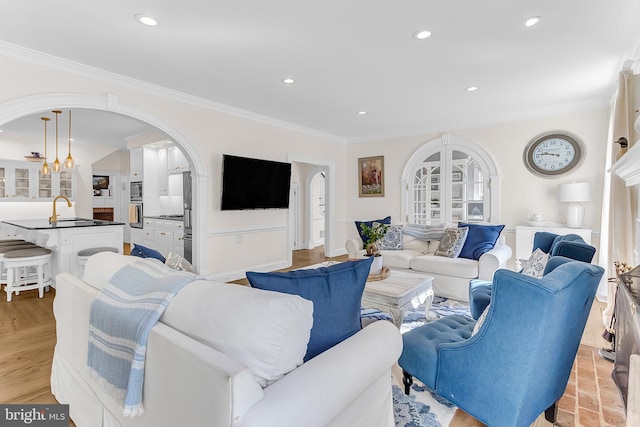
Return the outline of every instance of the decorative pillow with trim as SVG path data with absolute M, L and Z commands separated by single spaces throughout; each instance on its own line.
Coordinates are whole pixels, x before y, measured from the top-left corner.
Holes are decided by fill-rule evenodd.
M 192 264 L 182 256 L 178 254 L 174 254 L 170 252 L 166 258 L 165 265 L 173 269 L 180 271 L 194 272 Z
M 390 250 L 403 250 L 403 225 L 390 225 L 388 230 L 384 237 L 378 242 L 379 249 Z
M 487 316 L 488 311 L 489 313 L 490 303 L 485 309 L 478 319 L 475 325 L 474 326 L 471 336 L 475 336 L 483 324 Z
M 361 328 L 360 312 L 362 296 L 374 257 L 368 257 L 365 259 L 346 262 L 327 267 L 280 272 L 265 273 L 247 272 L 246 275 L 252 287 L 260 289 L 298 295 L 313 302 L 313 325 L 304 361 L 309 360 L 358 332 Z
M 457 226 L 461 228 L 465 227 L 469 228 L 467 239 L 459 256 L 463 258 L 478 260 L 485 253 L 492 249 L 505 226 L 506 225 L 471 224 L 460 222 Z
M 368 221 L 355 221 L 355 225 L 358 233 L 364 245 L 366 246 L 368 242 L 368 237 L 364 236 L 361 229 L 360 225 L 364 223 L 365 224 L 369 227 L 372 227 L 373 223 L 376 222 L 389 225 L 391 224 L 391 216 L 384 217 L 386 218 L 376 220 Z
M 539 278 L 543 276 L 544 270 L 547 263 L 549 259 L 549 254 L 546 253 L 539 248 L 532 253 L 529 259 L 522 264 L 523 268 L 522 267 L 521 273 L 529 276 Z
M 455 258 L 459 256 L 466 241 L 469 229 L 465 227 L 466 228 L 447 228 L 444 232 L 438 248 L 435 253 L 436 256 L 442 256 L 451 258 Z

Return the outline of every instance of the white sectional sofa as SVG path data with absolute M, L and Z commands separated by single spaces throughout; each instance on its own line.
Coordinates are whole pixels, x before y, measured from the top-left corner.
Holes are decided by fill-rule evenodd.
M 512 250 L 505 242 L 505 238 L 501 235 L 492 249 L 485 253 L 477 260 L 457 257 L 451 258 L 434 255 L 440 242 L 439 240 L 422 240 L 407 234 L 402 234 L 403 249 L 397 250 L 380 250 L 383 257 L 383 265 L 390 268 L 424 273 L 434 277 L 433 286 L 435 295 L 467 302 L 469 301 L 469 283 L 470 279 L 492 280 L 493 274 L 498 268 L 506 268 L 506 264 L 512 255 Z M 360 258 L 364 256 L 363 241 L 359 238 L 346 240 L 345 247 L 349 258 Z
M 401 354 L 402 342 L 399 331 L 389 322 L 376 322 L 307 362 L 302 363 L 312 322 L 312 303 L 297 296 L 204 280 L 195 280 L 180 290 L 150 333 L 147 346 L 143 392 L 144 415 L 131 418 L 123 417 L 121 406 L 103 390 L 88 372 L 87 356 L 90 304 L 119 268 L 140 259 L 111 253 L 100 253 L 89 258 L 82 281 L 67 273 L 58 275 L 54 309 L 57 337 L 51 376 L 52 393 L 60 403 L 69 404 L 71 417 L 78 427 L 119 426 L 211 426 L 290 427 L 309 426 L 394 426 L 391 378 L 391 368 Z M 271 381 L 265 381 L 264 376 L 272 376 Z

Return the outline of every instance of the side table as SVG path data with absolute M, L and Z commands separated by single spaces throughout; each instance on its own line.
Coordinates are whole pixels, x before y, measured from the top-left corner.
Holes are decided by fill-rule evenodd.
M 428 314 L 433 300 L 434 294 L 432 286 L 433 278 L 432 276 L 406 272 L 404 271 L 392 270 L 390 277 L 383 280 L 367 282 L 362 299 L 362 306 L 366 308 L 374 308 L 390 313 L 393 318 L 393 323 L 400 329 L 404 316 L 405 310 L 410 307 L 416 307 L 421 304 L 425 303 L 425 315 L 428 319 Z

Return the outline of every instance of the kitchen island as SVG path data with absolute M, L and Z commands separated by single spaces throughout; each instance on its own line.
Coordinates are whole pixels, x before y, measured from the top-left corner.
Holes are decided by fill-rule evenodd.
M 78 251 L 85 249 L 99 247 L 112 247 L 117 248 L 119 253 L 122 253 L 124 223 L 81 218 L 60 218 L 57 222 L 51 223 L 46 219 L 6 220 L 1 222 L 6 226 L 13 227 L 15 236 L 52 250 L 52 268 L 53 282 L 55 288 L 55 276 L 60 273 L 69 272 L 78 277 L 81 270 L 77 258 Z

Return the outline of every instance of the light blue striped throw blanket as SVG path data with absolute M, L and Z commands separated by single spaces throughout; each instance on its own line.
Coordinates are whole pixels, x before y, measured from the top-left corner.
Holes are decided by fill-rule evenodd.
M 410 235 L 418 239 L 423 240 L 440 240 L 443 236 L 445 228 L 445 224 L 441 223 L 432 225 L 416 224 L 410 223 L 404 226 L 403 233 Z
M 90 373 L 110 396 L 123 405 L 123 415 L 131 417 L 141 415 L 144 411 L 142 400 L 146 346 L 150 331 L 173 298 L 183 286 L 196 279 L 196 275 L 191 273 L 177 272 L 154 259 L 142 259 L 118 270 L 91 304 L 88 350 L 88 365 Z

